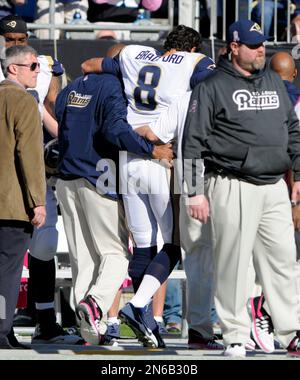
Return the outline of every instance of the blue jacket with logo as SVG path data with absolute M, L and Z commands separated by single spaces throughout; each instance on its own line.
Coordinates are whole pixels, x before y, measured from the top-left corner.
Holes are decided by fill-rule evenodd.
M 108 74 L 91 74 L 76 79 L 63 89 L 57 97 L 55 110 L 59 126 L 59 138 L 60 162 L 59 167 L 60 177 L 66 180 L 80 178 L 85 178 L 95 186 L 99 177 L 110 167 L 104 164 L 108 159 L 118 163 L 119 150 L 124 150 L 150 159 L 153 145 L 135 133 L 127 122 L 127 105 L 120 82 L 115 76 Z M 117 189 L 106 194 L 117 199 Z

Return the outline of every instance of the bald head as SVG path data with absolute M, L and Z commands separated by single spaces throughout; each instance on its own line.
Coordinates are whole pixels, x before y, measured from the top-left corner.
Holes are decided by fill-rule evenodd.
M 294 81 L 297 75 L 297 71 L 293 57 L 288 53 L 286 52 L 278 52 L 273 55 L 271 59 L 270 64 L 271 69 L 278 73 L 282 79 L 282 80 L 286 80 L 292 82 Z

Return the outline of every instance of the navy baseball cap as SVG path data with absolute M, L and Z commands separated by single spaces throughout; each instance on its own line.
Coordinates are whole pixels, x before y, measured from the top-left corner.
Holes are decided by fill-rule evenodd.
M 227 43 L 236 42 L 247 45 L 257 45 L 262 43 L 266 41 L 267 37 L 263 33 L 259 25 L 253 21 L 249 20 L 239 20 L 230 25 L 228 30 L 228 34 Z

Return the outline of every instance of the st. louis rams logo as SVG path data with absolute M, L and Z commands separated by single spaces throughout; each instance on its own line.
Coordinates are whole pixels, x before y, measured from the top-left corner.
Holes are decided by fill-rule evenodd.
M 259 25 L 260 24 L 254 23 L 250 30 L 250 31 L 254 31 L 258 32 L 262 34 L 262 31 Z
M 272 91 L 252 92 L 252 93 L 245 89 L 241 89 L 234 92 L 232 96 L 234 103 L 238 105 L 238 111 L 255 110 L 264 110 L 275 109 L 279 108 L 280 103 L 279 98 L 276 91 Z
M 67 106 L 82 108 L 86 107 L 89 103 L 92 97 L 92 95 L 83 95 L 79 93 L 76 93 L 76 91 L 71 91 L 68 96 L 67 102 Z
M 9 26 L 13 28 L 17 27 L 16 26 L 16 21 L 12 21 L 8 23 L 7 22 L 7 26 Z

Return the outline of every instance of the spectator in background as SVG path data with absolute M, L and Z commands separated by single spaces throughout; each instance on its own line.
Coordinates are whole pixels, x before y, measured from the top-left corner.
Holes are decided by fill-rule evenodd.
M 15 11 L 15 6 L 24 5 L 26 0 L 0 0 L 0 19 L 4 17 L 9 15 L 13 15 Z
M 264 28 L 264 34 L 270 39 L 274 34 L 273 28 L 274 20 L 275 4 L 273 0 L 264 0 L 264 16 L 263 20 Z M 287 26 L 287 8 L 288 4 L 287 0 L 278 0 L 277 4 L 278 20 L 278 26 L 277 24 L 278 32 L 278 37 L 281 38 L 285 31 Z M 256 23 L 262 24 L 262 19 L 263 5 L 261 0 L 257 1 L 252 1 L 253 10 L 252 11 L 252 18 Z M 291 0 L 290 7 L 291 16 L 294 17 L 297 6 L 297 0 Z
M 157 8 L 153 10 L 149 9 L 144 4 L 143 7 L 150 10 L 151 14 L 151 19 L 156 19 L 154 18 L 163 19 L 168 19 L 169 11 L 169 1 L 167 0 L 162 0 L 161 3 L 161 5 Z M 174 14 L 174 23 L 176 26 L 175 21 L 176 16 L 178 20 L 178 15 L 177 13 L 178 7 L 176 4 L 176 2 L 174 2 L 174 10 L 173 8 Z M 151 2 L 154 6 L 156 2 L 154 1 L 155 2 Z
M 135 22 L 138 12 L 138 8 L 141 7 L 152 12 L 157 11 L 160 7 L 162 3 L 162 0 L 140 0 L 126 0 L 122 1 L 118 0 L 89 0 L 88 19 L 91 22 L 105 21 L 108 22 Z
M 88 4 L 88 0 L 56 0 L 55 9 L 55 19 L 54 17 L 55 24 L 60 24 L 69 23 L 72 21 L 75 11 L 79 9 L 81 16 L 82 21 L 87 19 Z M 49 24 L 50 20 L 50 0 L 37 0 L 37 17 L 35 23 L 38 24 Z M 49 30 L 45 29 L 41 29 L 36 31 L 36 37 L 43 39 L 49 39 L 50 37 Z M 55 38 L 57 39 L 63 36 L 60 30 L 55 30 Z
M 152 0 L 154 1 L 146 0 L 126 0 L 122 1 L 116 0 L 89 0 L 88 19 L 91 22 L 105 22 L 128 23 L 134 22 L 137 18 L 139 8 L 143 8 L 151 12 L 157 11 L 160 7 L 162 3 L 162 0 Z M 122 40 L 130 40 L 130 31 L 117 30 L 113 31 L 101 30 L 95 36 L 100 39 L 107 37 L 111 39 Z
M 300 120 L 299 103 L 300 105 L 300 89 L 295 86 L 294 82 L 297 76 L 298 72 L 293 57 L 289 53 L 281 51 L 283 52 L 278 52 L 273 55 L 270 61 L 270 66 L 274 71 L 278 73 L 282 79 L 285 85 L 289 95 L 291 101 L 294 107 L 299 120 Z M 295 230 L 295 238 L 297 250 L 297 260 L 300 260 L 300 208 L 299 203 L 292 208 L 293 219 Z M 289 182 L 290 188 L 293 184 Z M 290 174 L 289 176 L 290 180 L 292 177 Z
M 182 295 L 181 282 L 175 279 L 169 279 L 167 282 L 167 287 L 166 291 L 164 307 L 163 318 L 165 325 L 166 331 L 169 333 L 180 333 L 182 324 Z
M 38 107 L 36 100 L 25 90 L 36 86 L 37 78 L 40 69 L 35 50 L 27 46 L 14 46 L 6 50 L 6 58 L 3 62 L 3 68 L 4 74 L 7 79 L 0 84 L 0 95 L 1 115 L 7 115 L 1 120 L 0 139 L 1 149 L 0 162 L 0 197 L 1 201 L 0 214 L 0 293 L 5 303 L 1 302 L 4 307 L 0 311 L 0 349 L 10 349 L 14 348 L 10 343 L 7 337 L 12 328 L 14 312 L 17 302 L 25 252 L 29 245 L 33 225 L 39 228 L 44 225 L 46 217 L 45 201 L 46 191 L 44 159 L 43 155 L 41 122 Z M 19 344 L 18 348 L 24 348 Z
M 105 40 L 117 40 L 117 32 L 116 32 L 112 30 L 98 30 L 97 32 L 96 30 L 96 34 L 95 38 L 100 40 L 104 39 Z
M 293 13 L 291 23 L 291 34 L 292 42 L 300 42 L 300 0 L 295 0 L 295 10 Z

